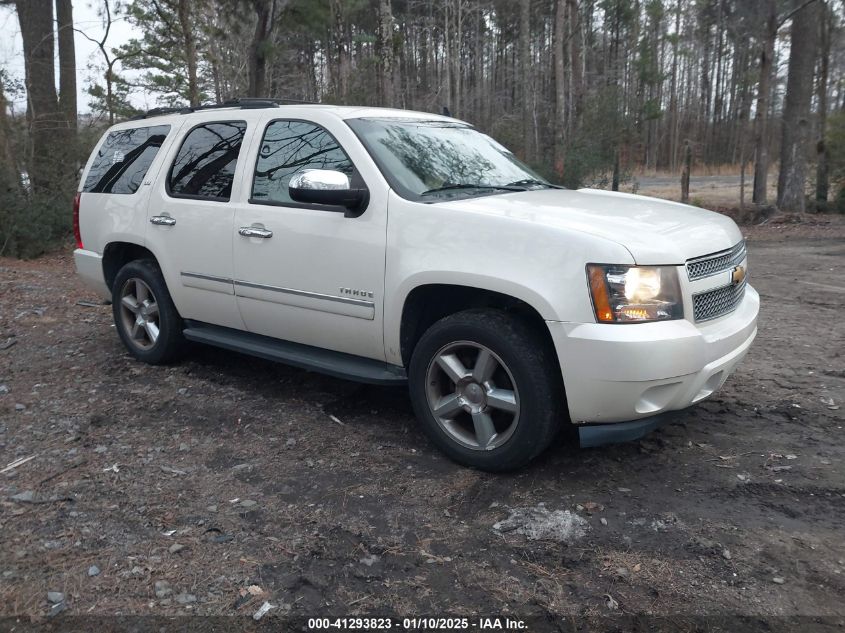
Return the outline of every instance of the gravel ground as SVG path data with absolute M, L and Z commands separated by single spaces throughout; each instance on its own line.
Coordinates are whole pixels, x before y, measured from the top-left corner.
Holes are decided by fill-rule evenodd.
M 758 338 L 746 360 L 720 393 L 640 442 L 585 451 L 561 443 L 529 468 L 510 475 L 490 475 L 455 466 L 432 448 L 417 429 L 404 390 L 362 386 L 213 349 L 195 347 L 184 361 L 172 367 L 148 367 L 129 359 L 112 328 L 110 311 L 76 280 L 68 254 L 26 262 L 0 259 L 0 466 L 31 457 L 0 474 L 0 615 L 33 618 L 91 615 L 253 615 L 266 600 L 275 606 L 270 615 L 443 614 L 520 614 L 559 628 L 565 617 L 596 618 L 611 615 L 671 616 L 676 631 L 679 616 L 748 616 L 735 630 L 753 630 L 802 615 L 802 630 L 840 630 L 845 622 L 845 319 L 845 222 L 818 219 L 748 228 L 751 278 L 763 301 Z

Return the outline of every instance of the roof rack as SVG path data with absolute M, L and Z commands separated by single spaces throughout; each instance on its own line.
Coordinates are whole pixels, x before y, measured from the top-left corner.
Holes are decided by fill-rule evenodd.
M 274 108 L 283 105 L 308 104 L 315 104 L 316 102 L 292 99 L 276 98 L 237 97 L 220 103 L 193 106 L 171 107 L 157 107 L 132 117 L 130 120 L 139 120 L 169 114 L 188 114 L 199 111 L 205 110 L 227 108 L 255 109 Z

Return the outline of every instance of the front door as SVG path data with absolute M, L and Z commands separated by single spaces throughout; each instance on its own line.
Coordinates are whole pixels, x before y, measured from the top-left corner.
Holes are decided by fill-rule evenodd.
M 150 201 L 148 214 L 147 245 L 159 260 L 170 293 L 182 318 L 200 320 L 223 326 L 243 329 L 243 324 L 234 295 L 232 263 L 232 232 L 234 208 L 230 201 L 240 179 L 235 178 L 247 126 L 245 120 L 222 120 L 205 122 L 190 128 L 170 156 Z
M 244 186 L 249 191 L 248 199 L 236 205 L 234 227 L 234 286 L 238 304 L 247 329 L 252 332 L 384 361 L 382 322 L 386 224 L 386 206 L 381 195 L 371 200 L 368 207 L 359 217 L 345 217 L 343 210 L 291 201 L 287 186 L 293 175 L 303 169 L 330 169 L 344 172 L 354 181 L 362 182 L 362 177 L 340 143 L 323 127 L 310 121 L 277 119 L 270 121 L 260 133 L 260 143 L 255 143 L 248 159 L 251 173 L 244 178 Z

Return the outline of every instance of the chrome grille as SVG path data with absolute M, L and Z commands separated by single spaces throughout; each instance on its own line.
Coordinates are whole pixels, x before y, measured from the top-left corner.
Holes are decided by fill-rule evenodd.
M 731 312 L 736 308 L 743 298 L 746 286 L 746 281 L 736 285 L 729 285 L 693 295 L 693 308 L 694 318 L 696 322 L 711 320 Z
M 713 275 L 732 268 L 741 263 L 746 258 L 746 245 L 744 240 L 743 240 L 730 249 L 688 260 L 686 264 L 688 279 L 692 281 Z

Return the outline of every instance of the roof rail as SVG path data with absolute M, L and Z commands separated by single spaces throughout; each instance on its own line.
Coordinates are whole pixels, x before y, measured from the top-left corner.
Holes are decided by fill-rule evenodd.
M 160 116 L 168 114 L 173 114 L 177 113 L 181 114 L 190 112 L 192 108 L 184 107 L 157 107 L 129 118 L 130 121 L 139 120 L 151 117 Z
M 276 98 L 239 97 L 226 100 L 221 103 L 207 104 L 196 106 L 168 107 L 160 107 L 154 108 L 130 118 L 130 120 L 139 120 L 169 114 L 189 114 L 198 111 L 222 108 L 232 108 L 251 109 L 274 108 L 281 105 L 312 104 L 317 102 L 292 99 Z
M 242 107 L 271 107 L 275 105 L 302 104 L 315 104 L 318 102 L 304 100 L 281 98 L 247 97 L 237 97 L 223 102 L 226 104 L 240 105 Z

